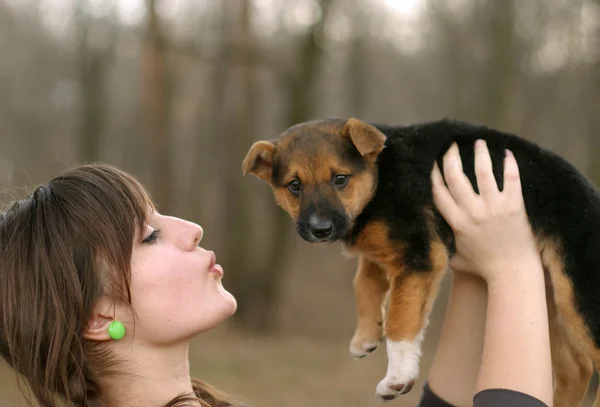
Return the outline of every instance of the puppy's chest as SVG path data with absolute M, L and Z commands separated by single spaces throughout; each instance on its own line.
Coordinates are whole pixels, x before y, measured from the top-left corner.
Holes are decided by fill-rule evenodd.
M 397 270 L 401 265 L 403 261 L 405 245 L 402 241 L 390 240 L 389 227 L 384 221 L 373 221 L 366 224 L 351 243 L 346 244 L 346 249 L 351 253 L 357 255 L 364 255 L 372 261 L 376 263 L 385 270 Z

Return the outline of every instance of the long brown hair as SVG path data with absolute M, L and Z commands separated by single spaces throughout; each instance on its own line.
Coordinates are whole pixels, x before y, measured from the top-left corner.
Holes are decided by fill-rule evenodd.
M 27 198 L 14 202 L 0 217 L 0 354 L 23 378 L 39 404 L 44 407 L 56 407 L 65 401 L 80 407 L 103 406 L 97 377 L 114 372 L 114 364 L 104 343 L 84 339 L 84 333 L 95 305 L 103 294 L 131 304 L 129 285 L 131 252 L 136 230 L 141 230 L 153 203 L 143 187 L 130 175 L 110 165 L 90 164 L 71 169 L 35 189 Z M 173 407 L 194 401 L 208 407 L 233 405 L 209 385 L 193 380 L 194 394 L 178 396 L 166 405 Z

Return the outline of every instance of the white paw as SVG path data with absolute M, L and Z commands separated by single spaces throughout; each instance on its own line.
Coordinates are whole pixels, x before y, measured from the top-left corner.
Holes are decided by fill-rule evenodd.
M 384 401 L 392 400 L 399 395 L 408 393 L 412 388 L 419 374 L 419 369 L 421 353 L 421 347 L 422 335 L 418 335 L 414 342 L 406 341 L 400 341 L 396 342 L 387 340 L 388 365 L 387 373 L 384 379 L 379 382 L 376 389 L 376 394 L 378 398 Z

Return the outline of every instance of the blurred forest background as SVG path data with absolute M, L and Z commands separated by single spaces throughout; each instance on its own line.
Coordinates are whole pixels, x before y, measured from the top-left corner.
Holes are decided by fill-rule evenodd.
M 357 116 L 365 120 L 401 124 L 451 117 L 478 122 L 513 132 L 562 154 L 593 180 L 600 184 L 600 46 L 600 0 L 0 0 L 0 200 L 5 203 L 74 164 L 96 161 L 110 162 L 134 174 L 150 191 L 162 212 L 199 222 L 205 228 L 204 246 L 215 250 L 225 269 L 224 285 L 238 297 L 239 311 L 227 325 L 193 342 L 192 373 L 242 397 L 253 406 L 379 406 L 373 391 L 386 370 L 385 348 L 361 361 L 351 360 L 347 348 L 356 322 L 352 280 L 357 260 L 344 258 L 338 245 L 311 246 L 296 236 L 290 219 L 274 204 L 269 187 L 253 177 L 241 177 L 241 162 L 253 140 L 272 138 L 289 125 L 312 118 Z M 438 300 L 426 340 L 420 380 L 411 393 L 391 403 L 397 406 L 415 406 L 435 348 L 447 298 L 449 277 Z M 21 406 L 11 371 L 0 364 L 0 406 Z

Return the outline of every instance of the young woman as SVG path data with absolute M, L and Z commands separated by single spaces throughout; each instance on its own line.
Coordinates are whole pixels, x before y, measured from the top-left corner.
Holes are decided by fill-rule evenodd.
M 455 233 L 457 252 L 450 265 L 454 272 L 453 285 L 441 339 L 420 404 L 421 407 L 473 406 L 478 407 L 537 407 L 552 406 L 552 373 L 544 275 L 541 260 L 527 216 L 523 200 L 517 163 L 511 152 L 507 151 L 504 174 L 504 190 L 500 192 L 493 176 L 491 160 L 485 143 L 479 140 L 475 147 L 475 166 L 480 194 L 476 194 L 462 170 L 461 159 L 456 144 L 447 152 L 443 162 L 446 186 L 436 165 L 432 173 L 433 192 L 436 205 Z
M 55 407 L 66 400 L 76 406 L 231 406 L 233 402 L 210 386 L 190 378 L 188 358 L 189 342 L 194 336 L 215 326 L 233 314 L 237 305 L 235 299 L 222 286 L 223 269 L 217 264 L 214 253 L 199 247 L 204 230 L 198 225 L 158 213 L 143 188 L 130 176 L 112 166 L 88 165 L 70 170 L 39 187 L 29 197 L 13 204 L 7 212 L 0 215 L 0 354 L 26 381 L 40 406 Z

